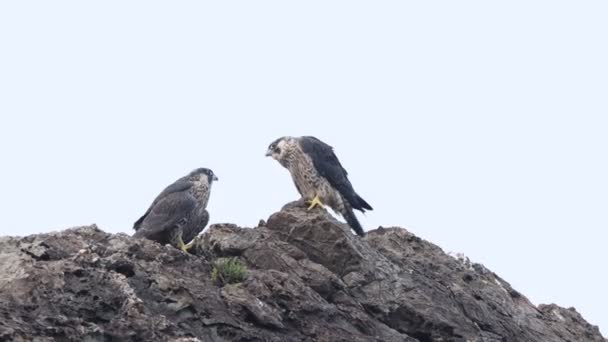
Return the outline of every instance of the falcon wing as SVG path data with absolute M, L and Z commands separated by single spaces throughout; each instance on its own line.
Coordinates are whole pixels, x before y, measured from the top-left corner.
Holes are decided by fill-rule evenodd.
M 348 172 L 342 166 L 334 152 L 331 146 L 312 136 L 300 137 L 300 143 L 304 152 L 310 156 L 316 169 L 323 177 L 327 179 L 332 186 L 350 203 L 353 208 L 363 212 L 366 210 L 373 210 L 371 206 L 356 193 L 351 183 L 347 178 Z
M 188 182 L 180 179 L 167 187 L 157 196 L 143 216 L 141 217 L 135 222 L 133 227 L 136 231 L 139 230 L 142 224 L 153 208 L 163 199 L 171 194 L 178 192 L 183 192 L 190 188 L 191 184 Z
M 133 237 L 144 237 L 151 238 L 168 231 L 173 228 L 179 226 L 184 226 L 187 222 L 193 209 L 195 208 L 197 202 L 194 197 L 184 191 L 180 192 L 174 192 L 167 195 L 162 198 L 153 205 L 145 216 Z
M 184 243 L 188 243 L 192 241 L 198 234 L 204 230 L 209 221 L 210 216 L 207 210 L 203 210 L 201 214 L 191 220 L 183 229 L 183 234 L 182 238 Z

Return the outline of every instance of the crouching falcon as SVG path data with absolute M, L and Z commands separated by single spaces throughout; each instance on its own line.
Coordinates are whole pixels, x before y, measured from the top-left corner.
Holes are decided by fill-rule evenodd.
M 211 169 L 204 168 L 198 168 L 171 184 L 158 195 L 144 215 L 134 223 L 135 233 L 132 237 L 139 238 L 146 238 L 163 244 L 170 244 L 186 253 L 192 246 L 191 241 L 202 231 L 209 221 L 209 214 L 206 209 L 210 194 L 212 183 L 218 179 Z
M 347 177 L 348 173 L 341 165 L 331 146 L 312 136 L 302 137 L 282 137 L 271 143 L 266 154 L 276 160 L 290 172 L 296 187 L 299 192 L 309 205 L 309 211 L 318 206 L 327 205 L 335 212 L 341 215 L 358 235 L 363 236 L 364 231 L 354 213 L 354 209 L 363 212 L 374 209 L 356 193 Z

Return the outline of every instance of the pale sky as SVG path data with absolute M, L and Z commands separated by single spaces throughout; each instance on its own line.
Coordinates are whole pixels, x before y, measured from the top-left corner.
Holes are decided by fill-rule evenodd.
M 268 144 L 281 135 L 314 135 L 334 146 L 357 191 L 376 209 L 359 218 L 366 229 L 397 224 L 449 251 L 463 253 L 493 270 L 536 303 L 555 303 L 566 307 L 575 306 L 585 318 L 608 333 L 607 263 L 608 213 L 608 1 L 305 1 L 164 1 L 0 1 L 0 189 L 0 235 L 25 235 L 96 223 L 105 231 L 131 233 L 132 224 L 166 185 L 197 167 L 211 167 L 221 180 L 214 185 L 209 208 L 212 223 L 229 222 L 252 227 L 298 195 L 286 170 L 264 155 Z

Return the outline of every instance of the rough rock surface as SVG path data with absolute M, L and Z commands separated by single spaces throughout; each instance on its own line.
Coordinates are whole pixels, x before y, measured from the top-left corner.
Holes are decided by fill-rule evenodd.
M 448 256 L 439 248 L 400 228 L 378 228 L 361 239 L 323 210 L 308 212 L 295 201 L 252 230 L 227 224 L 213 225 L 199 240 L 193 255 L 149 241 L 136 240 L 122 234 L 107 234 L 93 226 L 22 238 L 0 237 L 0 341 L 370 341 L 591 341 L 606 342 L 596 327 L 590 325 L 573 309 L 564 309 L 554 305 L 536 307 L 501 278 L 482 266 Z M 213 259 L 226 256 L 237 256 L 249 267 L 248 278 L 240 284 L 219 287 L 210 280 Z

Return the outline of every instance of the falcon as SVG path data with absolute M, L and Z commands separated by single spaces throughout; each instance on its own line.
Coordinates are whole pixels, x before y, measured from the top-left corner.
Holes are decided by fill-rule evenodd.
M 364 231 L 354 213 L 355 209 L 363 212 L 374 209 L 366 201 L 357 194 L 348 178 L 348 174 L 339 161 L 331 146 L 312 136 L 305 136 L 301 137 L 283 137 L 276 140 L 269 145 L 266 155 L 276 160 L 291 173 L 292 178 L 298 191 L 309 205 L 308 210 L 327 205 L 335 212 L 341 215 L 358 235 L 363 236 Z
M 211 169 L 203 168 L 198 168 L 173 183 L 163 190 L 154 200 L 143 216 L 134 223 L 135 233 L 132 237 L 139 238 L 146 238 L 163 244 L 170 244 L 186 253 L 192 246 L 191 241 L 202 231 L 209 221 L 209 214 L 206 208 L 209 200 L 212 183 L 218 179 Z

